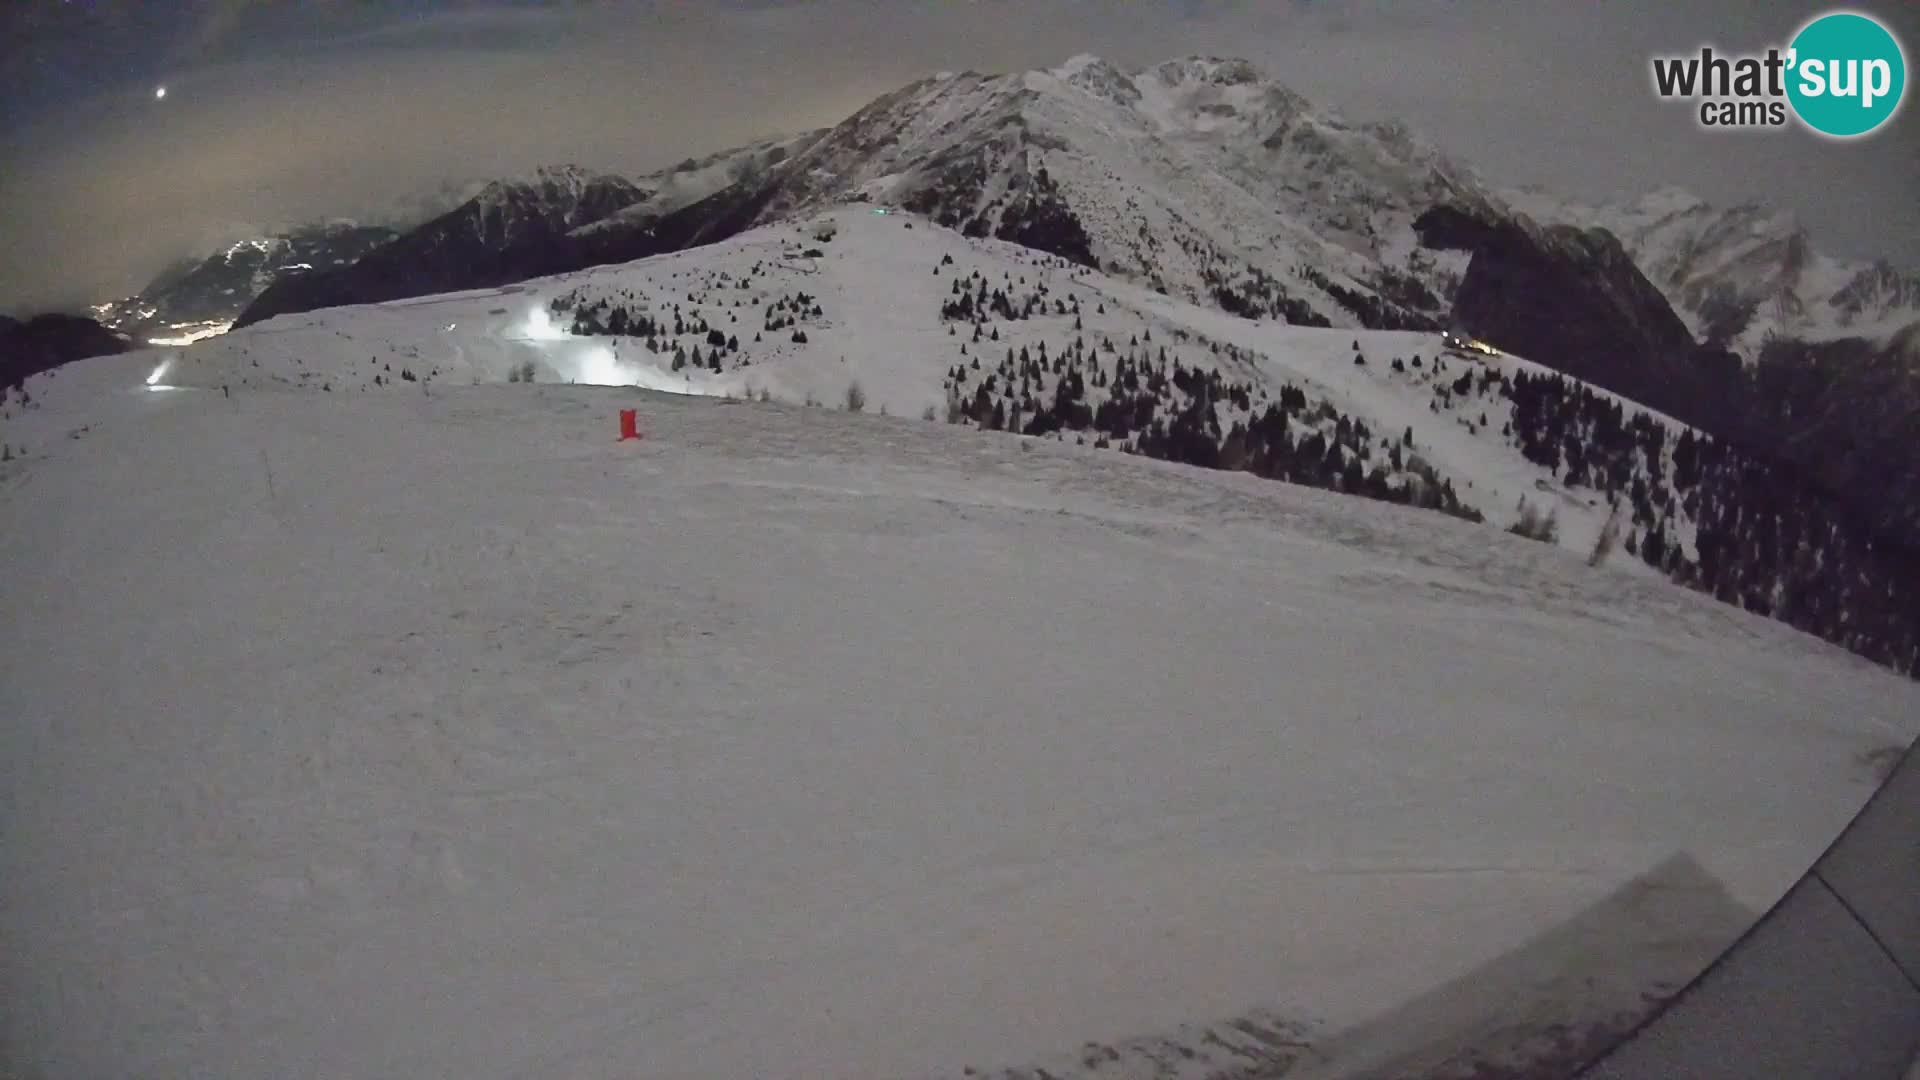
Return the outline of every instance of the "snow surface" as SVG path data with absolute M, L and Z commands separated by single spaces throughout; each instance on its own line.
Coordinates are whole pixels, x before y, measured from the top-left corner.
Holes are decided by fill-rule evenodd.
M 0 436 L 28 456 L 0 466 L 0 877 L 0 1040 L 27 1075 L 944 1076 L 1038 1062 L 1073 1076 L 1081 1045 L 1206 1048 L 1221 1018 L 1261 1016 L 1260 1030 L 1316 1041 L 1412 1003 L 1578 917 L 1681 852 L 1752 911 L 1779 897 L 1873 788 L 1865 758 L 1920 732 L 1920 688 L 1812 638 L 1669 585 L 1437 514 L 1083 448 L 908 419 L 959 356 L 932 316 L 955 272 L 1043 272 L 1033 254 L 856 211 L 820 259 L 787 260 L 809 229 L 766 229 L 713 249 L 484 292 L 287 317 L 188 348 L 93 359 L 29 381 L 33 406 L 9 405 Z M 778 262 L 822 302 L 821 325 L 698 387 L 709 395 L 764 385 L 830 400 L 856 375 L 893 417 L 552 382 L 590 372 L 672 381 L 654 356 L 609 339 L 573 339 L 534 318 L 553 296 L 594 283 L 679 301 L 754 262 Z M 1075 270 L 1054 269 L 1061 288 L 1086 289 L 1087 332 L 1238 335 L 1270 366 L 1376 411 L 1425 400 L 1379 372 L 1396 336 L 1363 336 L 1368 375 L 1346 357 L 1354 333 L 1244 324 Z M 1670 981 L 1673 948 L 1708 956 L 1733 930 L 1654 903 L 1637 952 L 1609 958 L 1595 1018 Z M 1481 490 L 1503 483 L 1493 442 L 1443 441 L 1444 421 L 1429 442 Z M 368 382 L 386 364 L 443 373 L 424 385 Z M 638 407 L 644 440 L 613 441 L 620 407 Z M 491 385 L 529 358 L 549 385 Z M 1035 319 L 999 328 L 1059 338 Z

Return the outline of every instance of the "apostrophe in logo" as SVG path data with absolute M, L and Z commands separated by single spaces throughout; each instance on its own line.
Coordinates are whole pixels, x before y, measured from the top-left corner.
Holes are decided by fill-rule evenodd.
M 1852 12 L 1837 12 L 1818 17 L 1801 29 L 1789 47 L 1790 76 L 1786 92 L 1798 117 L 1821 135 L 1847 139 L 1872 132 L 1893 117 L 1904 97 L 1906 67 L 1903 49 L 1891 33 L 1875 19 Z
M 1872 17 L 1845 10 L 1820 15 L 1802 26 L 1789 45 L 1746 56 L 1719 54 L 1708 45 L 1695 56 L 1653 58 L 1653 86 L 1657 96 L 1698 101 L 1697 120 L 1702 127 L 1717 129 L 1783 128 L 1793 116 L 1819 135 L 1842 139 L 1862 136 L 1881 128 L 1897 113 L 1904 97 L 1906 69 L 1904 52 L 1893 34 Z

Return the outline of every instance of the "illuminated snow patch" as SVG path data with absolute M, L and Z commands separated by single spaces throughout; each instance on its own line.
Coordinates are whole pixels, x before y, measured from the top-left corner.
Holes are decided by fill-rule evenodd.
M 574 382 L 591 385 L 626 385 L 635 381 L 630 375 L 624 372 L 612 349 L 604 345 L 592 345 L 585 348 L 574 360 L 575 371 Z
M 536 307 L 530 311 L 521 328 L 523 337 L 538 341 L 556 341 L 570 338 L 569 334 L 553 322 L 550 312 L 544 307 Z
M 155 386 L 164 376 L 173 363 L 171 358 L 161 362 L 150 374 L 144 382 L 149 386 Z
M 598 343 L 585 346 L 568 356 L 553 359 L 549 362 L 565 377 L 578 385 L 629 386 L 658 391 L 699 396 L 713 396 L 716 392 L 710 387 L 695 385 L 685 376 L 672 374 L 653 365 L 620 360 L 610 346 Z
M 541 344 L 547 367 L 563 380 L 581 385 L 627 386 L 691 396 L 720 396 L 723 389 L 703 379 L 698 382 L 686 375 L 670 373 L 652 364 L 621 359 L 611 345 L 574 335 L 555 322 L 549 310 L 541 306 L 531 309 L 517 327 L 517 340 Z M 572 347 L 548 348 L 543 346 L 561 342 L 572 343 Z

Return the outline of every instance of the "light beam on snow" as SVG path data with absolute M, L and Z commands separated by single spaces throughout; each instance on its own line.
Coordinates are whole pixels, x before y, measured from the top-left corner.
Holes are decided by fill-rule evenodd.
M 577 361 L 578 366 L 574 382 L 591 385 L 625 385 L 634 381 L 631 376 L 622 373 L 621 367 L 610 346 L 596 344 L 589 346 L 582 351 Z
M 172 364 L 172 358 L 161 362 L 145 380 L 146 386 L 156 386 L 164 376 Z
M 537 306 L 530 311 L 521 328 L 522 336 L 528 339 L 539 341 L 554 341 L 563 340 L 571 336 L 553 322 L 550 312 L 543 306 Z
M 575 342 L 574 348 L 542 348 L 549 366 L 571 381 L 580 385 L 631 386 L 671 393 L 698 396 L 717 396 L 720 390 L 704 378 L 696 382 L 692 375 L 671 374 L 652 364 L 619 359 L 610 345 L 589 341 L 568 332 L 555 322 L 546 306 L 537 306 L 530 310 L 518 326 L 518 340 L 538 343 Z

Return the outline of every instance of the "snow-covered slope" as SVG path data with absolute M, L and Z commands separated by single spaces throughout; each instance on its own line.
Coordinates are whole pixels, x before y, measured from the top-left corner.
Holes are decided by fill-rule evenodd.
M 1898 269 L 1883 261 L 1871 263 L 1838 259 L 1813 250 L 1806 231 L 1793 214 L 1753 202 L 1720 208 L 1682 189 L 1667 187 L 1620 205 L 1589 206 L 1534 189 L 1501 192 L 1507 203 L 1541 220 L 1607 228 L 1620 238 L 1641 268 L 1700 337 L 1721 340 L 1751 359 L 1770 334 L 1815 340 L 1854 335 L 1882 341 L 1903 327 L 1920 323 L 1920 271 Z
M 0 468 L 0 1039 L 23 1075 L 1196 1076 L 1253 1060 L 1272 1073 L 1343 1029 L 1492 965 L 1513 985 L 1558 986 L 1557 1025 L 1611 1023 L 1738 931 L 1728 903 L 1758 909 L 1813 859 L 1875 781 L 1860 761 L 1915 734 L 1920 689 L 1775 623 L 1447 516 L 1229 474 L 906 418 L 581 386 L 470 384 L 514 359 L 552 378 L 594 343 L 501 337 L 551 300 L 547 286 L 283 320 L 177 352 L 95 358 L 35 380 L 6 425 L 56 434 Z M 692 383 L 827 391 L 858 374 L 879 406 L 939 401 L 939 376 L 966 341 L 840 307 L 824 255 L 808 347 Z M 1699 868 L 1679 888 L 1639 888 L 1629 918 L 1516 983 L 1503 953 L 1586 915 L 1686 851 Z M 921 228 L 956 254 L 936 280 L 928 250 L 868 274 L 930 284 L 1007 257 Z M 590 279 L 721 290 L 683 258 Z M 1506 1001 L 1453 994 L 1449 1032 L 1497 1030 Z M 1131 301 L 1053 277 L 1118 335 Z M 615 410 L 637 407 L 646 438 L 615 443 Z M 388 389 L 385 366 L 442 372 Z
M 1618 396 L 1555 374 L 1571 367 L 1568 356 L 1444 355 L 1439 334 L 1321 329 L 1236 317 L 1004 241 L 963 236 L 910 215 L 858 206 L 793 218 L 693 250 L 491 289 L 286 317 L 176 355 L 162 380 L 195 386 L 301 384 L 352 394 L 520 377 L 843 404 L 856 383 L 866 406 L 1112 448 L 1420 506 L 1544 536 L 1585 555 L 1611 530 L 1619 572 L 1655 573 L 1792 624 L 1905 672 L 1920 671 L 1920 566 L 1903 562 L 1826 491 Z M 0 441 L 37 447 L 60 433 L 8 425 L 0 408 Z M 1614 244 L 1609 258 L 1632 271 Z
M 867 407 L 1221 468 L 1427 508 L 1531 534 L 1607 562 L 1607 573 L 1661 576 L 1791 624 L 1904 672 L 1920 671 L 1919 575 L 1819 490 L 1660 414 L 1549 369 L 1509 355 L 1459 357 L 1442 351 L 1439 334 L 1319 329 L 1244 318 L 1180 300 L 1005 241 L 966 237 L 908 215 L 855 206 L 786 221 L 691 251 L 486 290 L 290 316 L 152 360 L 160 384 L 208 387 L 303 385 L 339 393 L 391 393 L 511 379 L 612 384 L 843 406 L 853 394 Z M 14 402 L 0 408 L 0 443 L 36 454 L 63 436 Z
M 1325 330 L 1243 319 L 1139 287 L 1006 242 L 962 236 L 914 217 L 851 207 L 758 229 L 724 243 L 663 257 L 477 292 L 282 317 L 154 360 L 162 384 L 200 387 L 298 385 L 345 393 L 412 391 L 420 378 L 431 386 L 503 381 L 529 365 L 535 382 L 618 383 L 715 396 L 757 397 L 840 406 L 856 382 L 872 410 L 949 418 L 950 405 L 981 399 L 1016 409 L 1001 425 L 1024 429 L 1057 397 L 1068 362 L 1085 377 L 1081 390 L 1091 412 L 1115 394 L 1108 382 L 1128 363 L 1166 376 L 1136 434 L 1104 441 L 1136 450 L 1154 422 L 1166 428 L 1197 398 L 1179 370 L 1217 377 L 1210 426 L 1218 439 L 1237 424 L 1251 427 L 1291 387 L 1302 394 L 1292 420 L 1348 447 L 1346 456 L 1395 487 L 1446 484 L 1461 510 L 1503 527 L 1520 519 L 1522 504 L 1558 519 L 1560 543 L 1585 555 L 1612 511 L 1598 492 L 1570 488 L 1556 472 L 1526 459 L 1508 430 L 1514 406 L 1499 380 L 1546 370 L 1513 357 L 1443 356 L 1438 335 L 1421 332 Z M 1102 435 L 1089 423 L 1051 433 L 1069 441 L 1096 442 Z M 953 315 L 951 304 L 986 293 L 977 317 Z M 1676 506 L 1667 529 L 1681 539 L 1691 534 L 1685 509 Z M 1037 358 L 1049 358 L 1046 371 L 1004 373 Z M 18 447 L 31 439 L 0 422 L 0 435 Z M 630 333 L 572 334 L 582 316 L 599 330 Z M 637 331 L 641 318 L 656 324 L 651 342 Z M 992 310 L 996 291 L 1017 319 Z M 637 326 L 608 326 L 616 309 Z M 1682 426 L 1660 417 L 1676 437 Z

